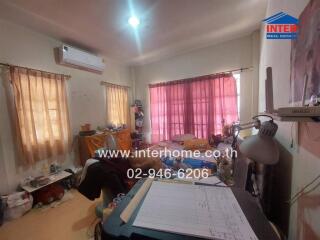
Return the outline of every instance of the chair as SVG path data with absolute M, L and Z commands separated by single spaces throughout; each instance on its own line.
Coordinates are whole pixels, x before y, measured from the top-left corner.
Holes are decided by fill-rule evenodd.
M 103 210 L 108 207 L 109 203 L 111 203 L 114 197 L 110 190 L 107 188 L 103 188 L 102 191 L 102 202 L 97 205 L 95 210 L 96 214 L 96 216 L 102 220 L 103 218 Z M 106 147 L 110 149 L 111 150 L 117 150 L 118 148 L 117 142 L 116 141 L 113 135 L 109 134 L 107 135 L 106 136 Z

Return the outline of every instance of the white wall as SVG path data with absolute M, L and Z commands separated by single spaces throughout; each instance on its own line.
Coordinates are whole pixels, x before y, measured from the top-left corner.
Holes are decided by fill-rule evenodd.
M 101 75 L 62 66 L 56 64 L 54 58 L 54 53 L 53 49 L 60 46 L 61 42 L 17 25 L 0 20 L 0 62 L 8 63 L 18 65 L 54 72 L 68 74 L 72 76 L 68 83 L 69 105 L 72 131 L 75 136 L 83 123 L 91 123 L 93 128 L 105 125 L 106 121 L 106 113 L 104 89 L 100 85 L 100 80 L 131 86 L 130 76 L 130 72 L 128 67 L 123 66 L 119 63 L 106 59 L 106 71 Z M 0 74 L 0 162 L 0 193 L 5 193 L 14 189 L 21 178 L 33 173 L 36 169 L 41 168 L 42 162 L 32 168 L 24 169 L 18 166 L 19 160 L 15 159 L 15 155 L 13 138 L 7 105 L 7 101 L 3 84 L 3 74 Z M 72 154 L 64 164 L 69 165 L 75 162 L 75 156 Z
M 283 106 L 289 106 L 289 102 L 290 86 L 289 82 L 290 78 L 290 64 L 291 40 L 266 40 L 264 34 L 264 27 L 262 33 L 260 71 L 260 84 L 259 111 L 265 110 L 265 105 L 264 82 L 266 77 L 265 70 L 270 65 L 273 69 L 273 79 L 274 103 L 276 108 Z M 291 161 L 293 166 L 292 173 L 287 173 L 284 171 L 291 171 L 291 169 L 287 169 L 279 174 L 283 174 L 283 181 L 287 174 L 292 175 L 292 186 L 282 186 L 285 188 L 291 188 L 291 197 L 297 192 L 306 184 L 319 174 L 320 170 L 320 156 L 316 156 L 299 146 L 294 137 L 295 143 L 293 148 L 290 147 L 292 136 L 296 135 L 297 125 L 292 123 L 277 122 L 279 127 L 277 138 L 289 154 L 279 160 L 284 163 Z M 266 16 L 270 16 L 279 12 L 283 11 L 293 16 L 298 17 L 309 1 L 307 0 L 270 0 L 269 2 Z M 290 214 L 289 239 L 295 240 L 304 239 L 297 235 L 297 228 L 302 223 L 297 221 L 297 203 L 291 207 Z M 319 215 L 320 203 L 317 209 L 314 213 L 316 217 L 310 213 L 307 220 L 320 238 L 320 213 Z M 312 195 L 319 194 L 319 189 L 310 194 Z M 277 192 L 286 190 L 278 187 Z M 313 125 L 319 131 L 320 125 Z
M 258 101 L 257 94 L 253 94 L 253 92 L 257 93 L 258 87 L 258 71 L 260 47 L 260 32 L 256 31 L 251 35 L 205 48 L 200 49 L 178 56 L 141 66 L 135 67 L 135 97 L 143 101 L 146 121 L 144 128 L 146 134 L 147 140 L 150 140 L 150 121 L 148 84 L 182 79 L 214 73 L 229 70 L 254 66 L 253 70 L 241 73 L 240 100 L 240 120 L 244 122 L 250 120 L 253 114 L 257 113 L 258 107 L 257 105 Z

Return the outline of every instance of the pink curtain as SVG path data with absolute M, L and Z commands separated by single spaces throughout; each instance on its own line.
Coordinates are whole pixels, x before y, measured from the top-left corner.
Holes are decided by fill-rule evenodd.
M 175 81 L 164 83 L 149 85 L 150 95 L 150 102 L 152 138 L 153 143 L 165 140 L 170 140 L 174 135 L 191 133 L 200 138 L 207 138 L 212 134 L 216 134 L 220 133 L 224 125 L 238 120 L 237 101 L 237 96 L 236 81 L 232 74 L 221 74 L 217 75 L 213 75 L 198 77 L 190 79 Z

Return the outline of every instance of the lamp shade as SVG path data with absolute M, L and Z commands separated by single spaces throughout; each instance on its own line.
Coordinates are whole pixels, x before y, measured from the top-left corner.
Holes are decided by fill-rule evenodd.
M 277 130 L 277 125 L 273 121 L 269 121 L 262 124 L 258 134 L 247 138 L 240 144 L 240 150 L 245 156 L 258 163 L 271 165 L 276 164 L 279 160 L 279 150 L 277 142 L 273 138 Z

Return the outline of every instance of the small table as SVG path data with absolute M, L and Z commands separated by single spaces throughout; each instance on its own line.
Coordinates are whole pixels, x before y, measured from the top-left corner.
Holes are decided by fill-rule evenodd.
M 47 184 L 41 186 L 35 187 L 33 187 L 29 185 L 24 185 L 20 187 L 29 193 L 30 193 L 34 192 L 42 188 L 51 184 L 59 181 L 68 177 L 72 175 L 72 174 L 66 171 L 61 171 L 61 172 L 54 174 L 53 174 L 49 176 L 50 180 Z

